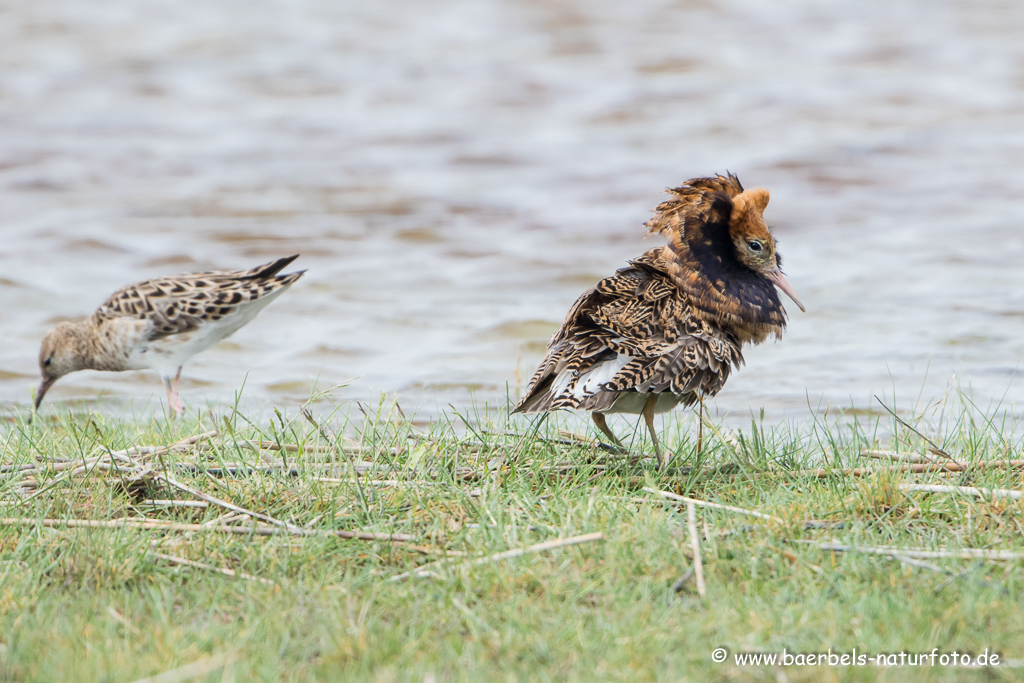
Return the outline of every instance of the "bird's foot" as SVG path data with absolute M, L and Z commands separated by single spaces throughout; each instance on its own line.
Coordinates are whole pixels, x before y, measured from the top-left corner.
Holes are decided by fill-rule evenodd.
M 179 417 L 184 413 L 185 406 L 177 392 L 172 392 L 168 398 L 169 407 L 174 413 L 174 417 Z

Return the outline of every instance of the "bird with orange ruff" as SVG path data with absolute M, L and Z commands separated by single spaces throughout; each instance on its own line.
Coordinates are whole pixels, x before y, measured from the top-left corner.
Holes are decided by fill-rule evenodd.
M 597 427 L 617 445 L 623 447 L 606 423 L 605 413 L 643 413 L 661 468 L 666 466 L 653 423 L 653 414 L 667 411 L 681 403 L 688 406 L 720 392 L 733 369 L 743 364 L 742 348 L 745 343 L 759 344 L 773 334 L 780 339 L 788 318 L 775 287 L 779 288 L 804 310 L 781 270 L 781 259 L 763 217 L 770 195 L 763 187 L 745 191 L 735 175 L 693 179 L 669 192 L 673 197 L 658 206 L 646 227 L 669 238 L 668 245 L 650 250 L 584 294 L 575 303 L 548 345 L 548 352 L 513 412 L 538 413 L 564 408 L 589 410 Z

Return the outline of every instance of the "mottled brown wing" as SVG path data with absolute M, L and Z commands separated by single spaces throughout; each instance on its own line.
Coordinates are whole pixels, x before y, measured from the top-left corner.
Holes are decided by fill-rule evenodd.
M 685 403 L 696 399 L 696 391 L 714 395 L 723 385 L 732 365 L 742 361 L 737 343 L 694 316 L 686 297 L 670 281 L 660 258 L 661 249 L 654 249 L 582 295 L 569 312 L 562 326 L 549 343 L 549 351 L 515 410 L 519 412 L 538 412 L 561 408 L 608 409 L 622 391 L 669 392 L 682 396 Z M 572 394 L 577 381 L 593 368 L 627 356 L 632 358 L 603 384 L 600 390 L 584 396 Z
M 291 284 L 301 276 L 304 270 L 282 275 L 277 274 L 299 255 L 293 255 L 246 271 L 226 272 L 207 272 L 172 276 L 143 281 L 120 289 L 101 305 L 94 315 L 98 322 L 109 318 L 126 317 L 150 320 L 153 326 L 149 339 L 157 339 L 194 330 L 204 322 L 217 321 L 233 313 L 246 304 Z

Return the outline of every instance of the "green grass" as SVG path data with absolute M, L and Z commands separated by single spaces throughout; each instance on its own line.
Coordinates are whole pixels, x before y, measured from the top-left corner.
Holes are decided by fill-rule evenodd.
M 3 465 L 41 464 L 34 489 L 14 471 L 0 475 L 0 518 L 113 520 L 130 516 L 199 524 L 227 514 L 221 508 L 152 508 L 141 503 L 149 497 L 195 500 L 148 477 L 133 485 L 124 473 L 93 471 L 77 476 L 46 470 L 55 459 L 78 460 L 135 445 L 165 445 L 213 428 L 221 433 L 200 448 L 147 459 L 149 464 L 197 490 L 322 534 L 300 536 L 0 525 L 0 681 L 75 680 L 128 681 L 215 659 L 199 680 L 541 681 L 756 680 L 1017 680 L 1016 668 L 744 667 L 710 660 L 717 645 L 735 652 L 952 652 L 999 652 L 1006 661 L 1024 659 L 1023 573 L 1019 561 L 927 559 L 941 571 L 911 566 L 886 556 L 829 552 L 798 540 L 941 549 L 984 548 L 1023 550 L 1021 501 L 900 491 L 900 482 L 935 482 L 1022 490 L 1020 470 L 992 469 L 955 474 L 880 472 L 858 478 L 841 474 L 820 478 L 799 469 L 890 465 L 858 456 L 867 446 L 921 453 L 922 439 L 886 415 L 841 415 L 795 424 L 705 428 L 703 452 L 696 456 L 694 415 L 680 411 L 667 417 L 664 437 L 683 469 L 660 475 L 649 461 L 632 464 L 589 445 L 559 442 L 558 427 L 586 431 L 586 417 L 554 415 L 533 432 L 529 419 L 493 411 L 463 416 L 451 412 L 432 424 L 413 424 L 387 404 L 344 417 L 317 402 L 316 427 L 298 414 L 252 422 L 236 410 L 171 422 L 160 416 L 120 419 L 79 411 L 29 423 L 17 415 L 0 428 Z M 906 419 L 960 460 L 972 462 L 1022 457 L 1018 425 L 1009 416 L 954 403 Z M 707 597 L 701 600 L 690 580 L 677 593 L 672 586 L 693 563 L 684 508 L 640 490 L 645 486 L 759 511 L 780 518 L 773 523 L 710 508 L 697 510 Z M 468 560 L 540 542 L 599 531 L 604 540 L 470 566 Z M 413 535 L 411 543 L 340 539 L 325 532 L 335 529 Z M 309 453 L 256 452 L 233 444 L 242 438 L 312 447 Z M 178 556 L 272 581 L 271 585 L 160 559 L 154 553 Z M 178 467 L 182 462 L 213 469 L 245 463 L 265 471 L 216 477 Z M 450 558 L 429 577 L 388 581 L 420 564 Z M 360 463 L 373 463 L 358 484 L 316 481 L 316 477 L 344 478 Z M 634 450 L 650 454 L 640 432 Z M 841 524 L 808 529 L 809 520 Z

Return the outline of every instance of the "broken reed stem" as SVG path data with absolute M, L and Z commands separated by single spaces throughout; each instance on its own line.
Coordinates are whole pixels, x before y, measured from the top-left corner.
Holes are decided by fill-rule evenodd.
M 274 581 L 227 568 L 219 567 L 191 560 L 177 556 L 158 552 L 152 552 L 154 557 L 179 565 L 188 566 L 220 573 L 233 578 L 235 577 L 254 581 L 258 581 L 267 585 L 277 585 Z
M 36 469 L 38 464 L 34 463 L 28 463 L 30 464 L 12 465 L 6 465 L 0 466 L 0 473 L 4 474 L 14 472 L 18 472 Z
M 780 470 L 764 473 L 754 473 L 753 476 L 769 474 L 782 474 L 798 476 L 814 476 L 818 478 L 824 478 L 843 475 L 854 476 L 863 476 L 878 473 L 901 472 L 913 473 L 932 472 L 961 472 L 969 470 L 1003 469 L 1024 468 L 1024 459 L 1011 460 L 988 461 L 971 464 L 956 462 L 926 463 L 908 464 L 874 468 L 870 467 L 837 469 L 817 469 L 795 470 L 790 471 Z
M 216 437 L 220 433 L 216 430 L 211 430 L 202 433 L 187 437 L 176 442 L 169 447 L 171 449 L 188 445 L 192 445 L 199 442 Z
M 947 570 L 930 563 L 897 554 L 890 555 L 890 557 L 906 565 L 926 569 L 937 573 L 946 574 L 952 573 Z
M 104 453 L 112 458 L 131 463 L 130 457 L 160 455 L 180 450 L 198 443 L 218 436 L 219 432 L 215 429 L 181 439 L 168 446 L 133 446 L 120 451 L 111 451 L 103 446 Z
M 592 447 L 597 447 L 600 441 L 573 432 L 562 429 L 558 429 L 557 432 L 562 439 L 570 443 Z
M 329 443 L 333 443 L 338 452 L 344 457 L 346 462 L 350 469 L 347 474 L 354 479 L 355 486 L 359 500 L 365 509 L 368 507 L 367 498 L 362 484 L 358 478 L 359 471 L 355 460 L 351 453 L 345 451 L 342 447 L 340 442 L 330 431 L 326 426 L 322 425 L 318 422 L 307 408 L 303 407 L 301 411 L 304 418 L 314 426 L 325 440 Z
M 643 487 L 642 490 L 651 493 L 659 495 L 667 499 L 709 508 L 720 509 L 782 523 L 782 520 L 771 515 L 748 509 L 690 498 L 673 493 L 649 487 Z
M 469 567 L 516 557 L 529 553 L 537 552 L 594 541 L 603 540 L 604 535 L 603 531 L 565 538 L 559 538 L 525 547 L 501 552 L 467 562 L 457 562 L 461 566 Z M 453 559 L 442 559 L 416 568 L 408 572 L 396 575 L 387 580 L 391 582 L 396 582 L 412 577 L 433 576 L 432 570 L 458 561 Z
M 784 549 L 779 549 L 785 557 L 795 564 L 802 561 L 796 554 Z M 803 561 L 803 563 L 816 573 L 820 575 L 823 571 L 821 567 L 809 562 Z
M 141 505 L 145 505 L 157 507 L 175 507 L 198 508 L 204 509 L 208 507 L 210 503 L 203 501 L 191 501 L 172 499 L 168 500 L 160 499 L 149 499 L 142 501 Z
M 169 485 L 205 501 L 236 513 L 245 514 L 268 523 L 292 531 L 303 531 L 295 525 L 277 519 L 268 515 L 249 510 L 210 495 L 181 483 L 161 472 L 154 472 L 154 479 L 165 482 Z
M 418 486 L 433 487 L 446 485 L 442 482 L 413 480 L 406 479 L 402 480 L 389 479 L 387 480 L 380 480 L 364 479 L 360 478 L 359 482 L 368 485 L 393 486 Z M 325 477 L 312 477 L 310 480 L 328 484 L 356 484 L 356 478 L 350 478 L 346 479 Z
M 304 529 L 296 527 L 291 529 L 266 525 L 238 526 L 230 526 L 223 524 L 215 526 L 207 526 L 203 524 L 165 522 L 157 520 L 148 521 L 136 520 L 105 520 L 13 518 L 0 518 L 0 526 L 41 526 L 53 528 L 74 527 L 97 528 L 133 528 L 137 529 L 182 532 L 207 531 L 245 535 L 269 536 L 282 534 L 295 536 L 326 537 L 333 536 L 350 539 L 389 541 L 399 543 L 417 541 L 417 537 L 407 534 L 401 534 Z
M 202 658 L 191 663 L 156 675 L 136 680 L 134 683 L 179 683 L 195 679 L 227 666 L 240 658 L 239 652 L 233 651 Z M 229 675 L 222 678 L 228 679 Z M 234 676 L 229 676 L 233 680 Z
M 891 409 L 876 395 L 875 398 L 884 409 L 891 414 L 894 419 L 904 426 L 909 429 L 930 445 L 930 451 L 936 455 L 938 455 L 950 461 L 955 459 L 933 441 L 927 437 L 917 429 L 902 419 Z
M 1015 490 L 1005 489 L 987 489 L 963 486 L 904 483 L 899 485 L 900 489 L 906 491 L 919 491 L 939 493 L 959 493 L 979 497 L 1006 498 L 1017 500 L 1024 497 L 1024 492 Z
M 866 449 L 860 452 L 861 457 L 868 457 L 880 460 L 888 460 L 903 463 L 927 463 L 934 464 L 938 462 L 935 458 L 916 453 L 899 453 L 891 451 Z
M 279 444 L 275 442 L 264 440 L 237 440 L 233 441 L 223 442 L 223 445 L 231 445 L 241 447 L 247 447 L 256 450 L 269 450 L 274 451 L 283 450 L 289 452 L 300 452 L 300 450 L 305 453 L 328 453 L 334 450 L 332 446 L 323 446 L 312 444 L 306 444 L 301 448 L 296 444 Z
M 248 515 L 229 512 L 200 524 L 205 528 L 214 527 L 220 525 L 227 525 L 242 520 L 247 521 L 251 519 Z
M 1008 560 L 1024 560 L 1024 552 L 1003 550 L 985 549 L 935 550 L 916 548 L 904 548 L 880 546 L 855 546 L 831 542 L 821 542 L 796 539 L 789 539 L 790 542 L 810 544 L 824 550 L 840 552 L 854 552 L 908 558 L 948 558 L 971 559 Z
M 99 460 L 110 457 L 108 455 L 104 455 L 89 459 L 84 462 L 92 461 L 92 464 L 86 467 L 80 467 L 82 461 L 77 461 L 73 463 L 76 469 L 72 470 L 65 470 L 61 472 L 55 477 L 49 480 L 41 488 L 38 479 L 26 479 L 22 484 L 22 488 L 36 488 L 35 493 L 14 503 L 17 505 L 22 505 L 38 497 L 57 486 L 60 483 L 69 479 L 77 473 L 84 473 L 88 474 L 92 469 L 102 466 Z
M 696 507 L 694 501 L 687 501 L 687 518 L 691 548 L 694 554 L 693 565 L 695 573 L 695 580 L 699 596 L 703 599 L 706 598 L 706 587 L 703 572 L 702 560 L 699 539 L 696 527 Z
M 103 464 L 104 460 L 116 460 L 125 465 L 136 465 L 130 458 L 134 456 L 163 454 L 217 436 L 216 430 L 194 435 L 178 441 L 168 446 L 160 446 L 132 447 L 118 451 L 112 451 L 104 446 L 99 447 L 100 455 L 58 463 L 34 463 L 16 466 L 16 469 L 9 469 L 6 465 L 2 471 L 17 471 L 22 472 L 41 471 L 49 473 L 57 473 L 72 470 L 71 476 L 85 474 L 98 465 L 103 469 L 117 469 L 117 471 L 129 471 L 112 464 Z

